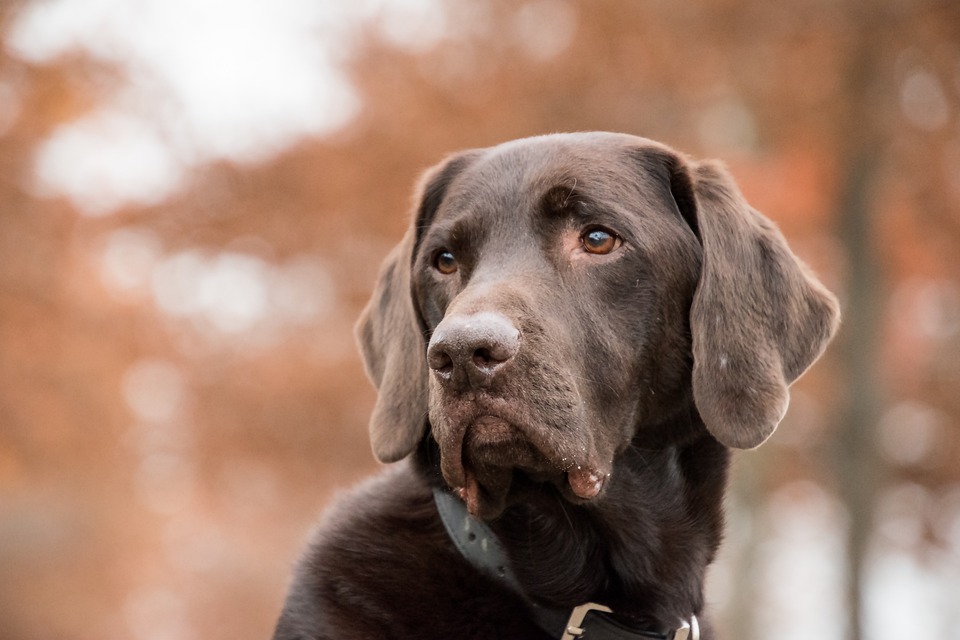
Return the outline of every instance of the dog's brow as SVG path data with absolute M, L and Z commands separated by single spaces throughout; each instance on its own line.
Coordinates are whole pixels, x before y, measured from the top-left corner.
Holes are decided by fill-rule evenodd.
M 561 205 L 561 208 L 566 208 L 568 204 L 570 197 L 576 193 L 576 189 L 578 181 L 575 177 L 574 180 L 573 185 L 570 187 L 566 197 Z
M 573 205 L 587 201 L 582 189 L 578 188 L 580 184 L 578 178 L 570 178 L 555 182 L 552 186 L 544 191 L 540 199 L 542 208 L 550 214 L 568 213 L 575 209 Z

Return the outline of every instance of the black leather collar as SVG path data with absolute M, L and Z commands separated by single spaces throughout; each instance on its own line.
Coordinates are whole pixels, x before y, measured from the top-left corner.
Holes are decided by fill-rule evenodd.
M 498 538 L 486 524 L 468 513 L 463 502 L 448 491 L 438 488 L 433 491 L 438 512 L 449 536 L 462 556 L 480 571 L 494 578 L 522 596 L 529 606 L 533 617 L 539 627 L 552 637 L 561 640 L 573 640 L 582 636 L 595 640 L 699 640 L 699 628 L 697 618 L 693 615 L 676 629 L 665 632 L 638 629 L 626 626 L 611 616 L 613 612 L 610 608 L 596 603 L 585 603 L 570 610 L 545 607 L 532 602 L 525 595 L 510 565 L 509 559 Z

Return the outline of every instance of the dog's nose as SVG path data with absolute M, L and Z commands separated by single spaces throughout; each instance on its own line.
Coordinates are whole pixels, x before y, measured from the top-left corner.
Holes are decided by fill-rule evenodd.
M 456 315 L 445 318 L 434 330 L 427 352 L 429 366 L 441 382 L 459 389 L 487 386 L 498 371 L 516 355 L 520 345 L 520 332 L 509 319 L 498 313 L 483 312 L 469 315 Z

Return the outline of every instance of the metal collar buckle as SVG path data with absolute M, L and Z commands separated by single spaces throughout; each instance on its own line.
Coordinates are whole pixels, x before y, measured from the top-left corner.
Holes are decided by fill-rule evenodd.
M 582 626 L 586 615 L 591 611 L 597 611 L 607 613 L 614 613 L 609 607 L 595 603 L 586 603 L 573 608 L 560 640 L 575 640 L 583 635 L 586 630 Z M 670 634 L 663 636 L 665 640 L 700 640 L 699 624 L 696 616 L 691 614 L 690 621 L 681 621 L 681 626 Z
M 696 616 L 692 614 L 689 621 L 683 621 L 680 627 L 675 631 L 671 640 L 700 640 L 700 635 L 699 624 Z
M 608 613 L 612 613 L 612 609 L 608 607 L 594 603 L 585 603 L 574 608 L 568 620 L 563 634 L 560 640 L 574 640 L 583 635 L 585 630 L 581 627 L 586 616 L 591 611 L 599 611 Z

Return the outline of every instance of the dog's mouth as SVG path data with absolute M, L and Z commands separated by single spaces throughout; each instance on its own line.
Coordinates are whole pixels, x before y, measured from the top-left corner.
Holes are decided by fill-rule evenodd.
M 461 429 L 443 430 L 438 439 L 441 450 L 441 468 L 446 481 L 457 490 L 472 515 L 487 520 L 497 518 L 508 505 L 508 498 L 522 486 L 553 485 L 565 498 L 576 503 L 592 500 L 600 494 L 610 473 L 610 466 L 601 464 L 595 455 L 587 455 L 588 447 L 544 434 L 541 429 L 525 429 L 498 415 L 483 414 L 469 421 Z

